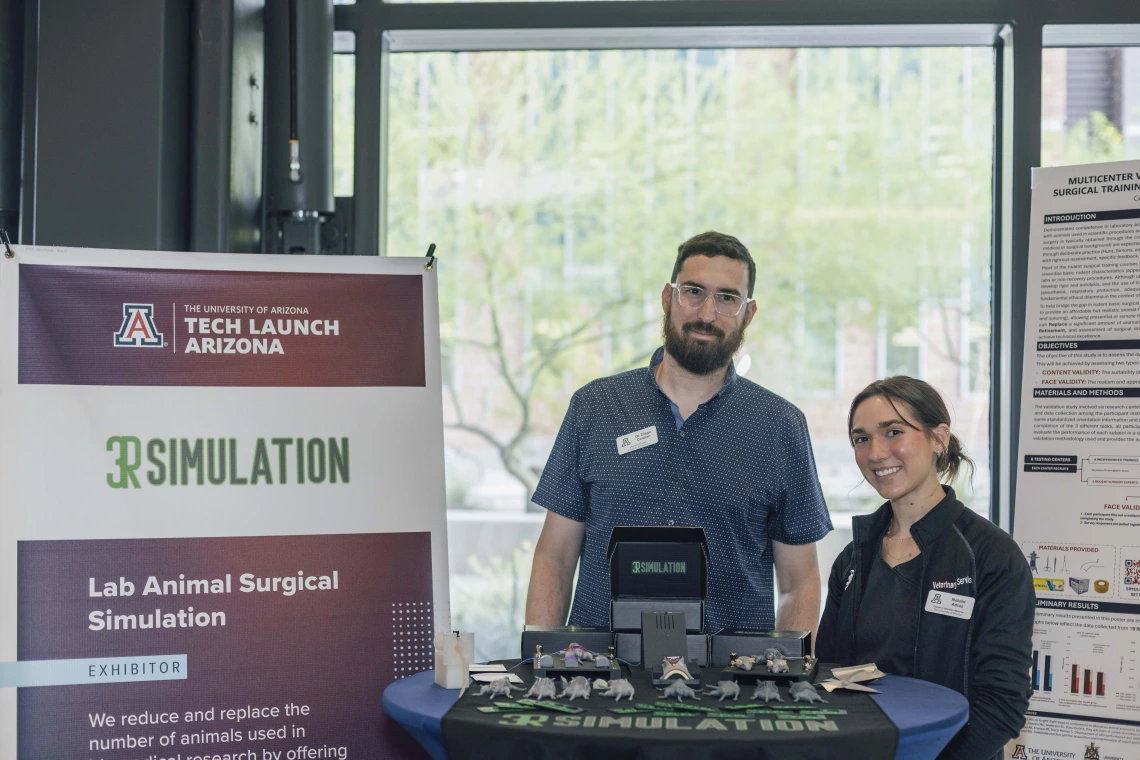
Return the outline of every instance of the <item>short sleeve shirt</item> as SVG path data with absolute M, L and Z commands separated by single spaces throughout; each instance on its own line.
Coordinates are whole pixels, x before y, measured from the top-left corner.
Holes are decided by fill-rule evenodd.
M 711 553 L 705 628 L 771 629 L 775 622 L 772 540 L 787 544 L 813 544 L 833 529 L 821 491 L 805 418 L 793 404 L 730 370 L 730 379 L 716 396 L 698 407 L 678 428 L 670 401 L 656 382 L 655 369 L 664 356 L 659 348 L 648 367 L 593 381 L 575 393 L 533 498 L 541 507 L 586 524 L 577 585 L 569 622 L 574 625 L 609 626 L 610 588 L 606 552 L 611 529 L 616 526 L 703 526 Z M 618 455 L 618 437 L 655 426 L 658 443 Z

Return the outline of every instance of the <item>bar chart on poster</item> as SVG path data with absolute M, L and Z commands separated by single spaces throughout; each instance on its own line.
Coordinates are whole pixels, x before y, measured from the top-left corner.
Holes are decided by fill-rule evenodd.
M 1132 616 L 1121 616 L 1120 620 L 1110 625 L 1101 617 L 1097 618 L 1096 626 L 1108 624 L 1111 628 L 1107 632 L 1091 626 L 1056 624 L 1046 629 L 1039 626 L 1032 657 L 1033 708 L 1039 710 L 1061 709 L 1075 714 L 1104 717 L 1120 709 L 1136 709 L 1140 704 L 1140 689 L 1138 685 L 1137 645 L 1131 637 L 1129 643 L 1121 643 L 1118 626 L 1132 628 Z M 1039 619 L 1063 615 L 1039 609 Z

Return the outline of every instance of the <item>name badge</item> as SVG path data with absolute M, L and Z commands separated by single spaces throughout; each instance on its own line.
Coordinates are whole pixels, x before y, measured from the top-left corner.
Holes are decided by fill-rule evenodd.
M 937 614 L 944 615 L 960 619 L 969 619 L 972 615 L 973 608 L 975 603 L 975 598 L 956 594 L 936 589 L 932 589 L 928 594 L 925 611 Z
M 618 454 L 622 455 L 656 444 L 658 441 L 656 426 L 652 426 L 621 436 L 616 439 Z

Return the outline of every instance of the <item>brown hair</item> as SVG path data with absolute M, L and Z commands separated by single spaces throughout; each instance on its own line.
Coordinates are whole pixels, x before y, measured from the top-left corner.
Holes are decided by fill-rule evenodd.
M 872 382 L 857 395 L 851 403 L 848 418 L 848 430 L 852 427 L 854 414 L 861 403 L 869 398 L 878 396 L 887 400 L 905 424 L 910 424 L 898 408 L 895 402 L 900 402 L 908 408 L 928 437 L 935 428 L 942 424 L 950 425 L 950 416 L 946 406 L 938 391 L 926 382 L 907 376 L 899 375 Z M 953 482 L 964 468 L 968 473 L 968 478 L 972 480 L 976 464 L 965 454 L 959 439 L 951 432 L 945 447 L 937 458 L 935 464 L 938 474 L 948 482 Z
M 712 257 L 721 256 L 746 263 L 748 271 L 748 297 L 752 298 L 756 277 L 756 265 L 747 248 L 736 237 L 713 231 L 705 231 L 680 244 L 670 282 L 675 283 L 685 260 L 690 257 L 700 255 Z

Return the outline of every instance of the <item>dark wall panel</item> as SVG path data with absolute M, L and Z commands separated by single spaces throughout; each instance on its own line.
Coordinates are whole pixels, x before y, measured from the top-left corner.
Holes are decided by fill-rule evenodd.
M 30 198 L 25 197 L 23 241 L 43 244 L 185 251 L 188 245 L 190 69 L 191 0 L 39 0 L 28 5 L 35 14 L 36 58 L 28 79 L 35 91 L 35 113 L 25 114 L 25 168 L 33 173 Z
M 23 41 L 24 27 L 23 10 L 24 0 L 0 0 L 0 227 L 6 228 L 14 240 L 19 202 L 21 169 L 20 164 L 23 62 Z

